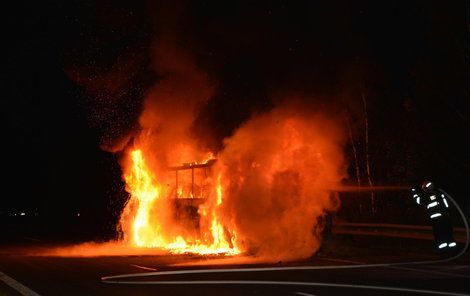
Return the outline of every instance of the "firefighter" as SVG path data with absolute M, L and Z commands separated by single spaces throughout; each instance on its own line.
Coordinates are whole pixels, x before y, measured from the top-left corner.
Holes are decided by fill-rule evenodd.
M 436 247 L 439 253 L 444 256 L 447 256 L 454 253 L 457 245 L 453 237 L 453 230 L 449 213 L 449 200 L 443 191 L 435 187 L 435 184 L 429 181 L 421 183 L 421 186 L 412 188 L 412 195 L 415 202 L 426 210 L 428 214 L 432 224 Z

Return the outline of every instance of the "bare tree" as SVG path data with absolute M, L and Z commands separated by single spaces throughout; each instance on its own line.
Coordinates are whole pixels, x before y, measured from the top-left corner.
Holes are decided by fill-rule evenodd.
M 363 104 L 364 110 L 364 123 L 365 127 L 364 138 L 365 142 L 366 170 L 368 183 L 371 188 L 373 185 L 371 174 L 370 164 L 369 143 L 369 122 L 368 118 L 367 101 L 365 96 L 363 92 L 361 90 L 361 96 Z M 376 208 L 376 203 L 375 196 L 373 191 L 371 191 L 371 208 L 373 213 L 375 213 L 377 209 Z
M 360 168 L 356 145 L 353 134 L 353 131 L 351 126 L 350 115 L 348 108 L 346 108 L 346 121 L 347 123 L 349 136 L 352 148 L 355 163 L 356 177 L 356 181 L 358 186 L 362 186 L 361 185 Z

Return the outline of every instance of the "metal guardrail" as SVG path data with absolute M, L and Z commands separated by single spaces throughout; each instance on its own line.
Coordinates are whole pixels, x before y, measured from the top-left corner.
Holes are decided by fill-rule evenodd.
M 426 225 L 415 225 L 401 224 L 379 223 L 356 223 L 336 222 L 335 221 L 334 226 L 347 227 L 372 227 L 385 228 L 402 229 L 423 230 L 427 230 L 432 231 L 432 226 Z M 454 232 L 465 232 L 465 228 L 464 228 L 458 227 L 460 228 L 453 228 Z
M 386 224 L 370 223 L 353 223 L 335 222 L 332 227 L 332 233 L 337 234 L 366 235 L 375 236 L 396 237 L 426 240 L 434 240 L 434 234 L 431 226 L 423 225 Z M 466 241 L 465 228 L 453 228 L 454 234 L 454 239 L 458 242 L 464 243 Z

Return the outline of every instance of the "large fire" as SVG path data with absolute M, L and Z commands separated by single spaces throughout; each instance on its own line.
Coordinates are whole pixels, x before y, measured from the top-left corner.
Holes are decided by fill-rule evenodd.
M 189 54 L 170 40 L 162 38 L 155 44 L 154 68 L 161 79 L 147 91 L 138 123 L 139 129 L 132 132 L 128 141 L 112 150 L 124 152 L 121 162 L 126 189 L 130 197 L 121 214 L 119 225 L 125 244 L 134 248 L 167 250 L 173 253 L 220 254 L 251 254 L 271 260 L 305 258 L 315 253 L 321 245 L 322 218 L 330 211 L 334 211 L 339 205 L 330 195 L 330 189 L 336 186 L 345 176 L 343 151 L 344 135 L 338 117 L 320 112 L 305 104 L 306 100 L 287 99 L 277 107 L 263 114 L 256 114 L 242 124 L 223 140 L 223 148 L 211 152 L 205 144 L 215 139 L 218 144 L 220 140 L 208 130 L 206 134 L 194 132 L 194 127 L 200 124 L 196 118 L 206 118 L 201 111 L 216 94 L 215 85 L 207 74 L 200 70 Z
M 199 216 L 192 219 L 198 219 L 199 229 L 190 229 L 200 233 L 191 237 L 187 237 L 182 233 L 175 233 L 171 234 L 162 227 L 162 217 L 168 217 L 168 213 L 162 213 L 162 211 L 170 211 L 173 216 L 173 223 L 177 224 L 176 214 L 177 208 L 168 206 L 168 204 L 175 203 L 184 198 L 182 187 L 176 187 L 177 193 L 176 197 L 168 195 L 165 196 L 158 179 L 150 170 L 146 163 L 141 150 L 135 149 L 130 152 L 131 158 L 131 169 L 124 177 L 131 197 L 125 208 L 122 223 L 130 223 L 130 227 L 123 226 L 129 230 L 131 244 L 138 247 L 154 247 L 166 249 L 173 253 L 179 253 L 216 254 L 220 253 L 229 254 L 236 254 L 240 252 L 235 243 L 235 234 L 226 230 L 217 218 L 216 207 L 221 205 L 222 199 L 222 189 L 219 176 L 212 190 L 216 199 L 215 207 L 209 207 L 210 199 L 198 208 Z M 195 199 L 191 192 L 190 198 Z M 181 212 L 186 209 L 179 209 Z
M 327 212 L 335 210 L 339 204 L 331 197 L 329 189 L 335 186 L 343 176 L 342 133 L 334 121 L 323 116 L 305 113 L 295 108 L 293 110 L 277 109 L 248 121 L 231 137 L 225 140 L 225 148 L 214 158 L 213 154 L 199 151 L 185 143 L 175 144 L 175 149 L 159 149 L 158 140 L 163 134 L 154 135 L 144 130 L 127 151 L 123 164 L 124 178 L 130 197 L 122 213 L 120 224 L 126 243 L 134 247 L 163 249 L 172 253 L 219 254 L 232 255 L 242 253 L 263 255 L 272 258 L 304 258 L 314 253 L 320 247 L 322 226 L 319 222 Z M 160 157 L 159 153 L 167 153 L 167 157 Z M 187 162 L 190 158 L 198 161 Z

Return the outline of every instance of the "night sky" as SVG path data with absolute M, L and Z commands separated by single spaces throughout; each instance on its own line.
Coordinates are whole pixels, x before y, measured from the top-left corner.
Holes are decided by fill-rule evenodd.
M 171 3 L 128 1 L 32 1 L 5 8 L 3 43 L 3 89 L 1 103 L 2 148 L 1 211 L 23 209 L 66 214 L 81 211 L 95 224 L 112 225 L 125 198 L 118 162 L 119 156 L 100 149 L 135 128 L 145 91 L 160 80 L 151 65 L 153 42 L 168 34 L 192 55 L 198 66 L 217 82 L 217 94 L 202 107 L 193 127 L 194 135 L 211 133 L 212 139 L 201 144 L 216 150 L 221 148 L 222 140 L 253 113 L 269 110 L 281 96 L 302 96 L 308 105 L 320 109 L 330 106 L 341 116 L 349 118 L 359 152 L 363 154 L 364 117 L 362 95 L 368 100 L 372 176 L 376 184 L 409 184 L 425 179 L 433 179 L 469 208 L 468 184 L 470 176 L 470 146 L 466 141 L 470 133 L 470 88 L 469 5 L 467 1 L 297 1 L 250 1 L 199 1 Z M 350 142 L 345 151 L 351 161 L 350 182 L 355 183 Z M 361 171 L 366 172 L 362 160 Z

